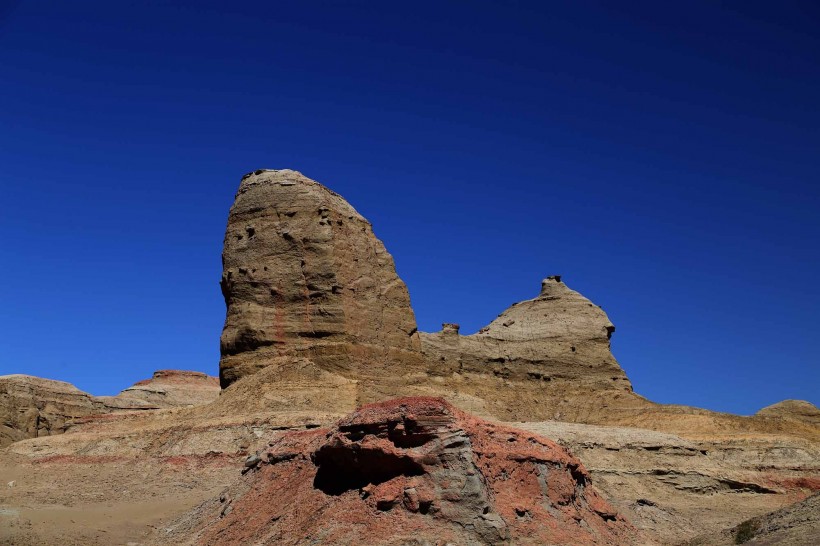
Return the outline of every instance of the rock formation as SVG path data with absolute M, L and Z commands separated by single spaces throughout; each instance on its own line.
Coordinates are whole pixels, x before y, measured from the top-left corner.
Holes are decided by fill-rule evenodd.
M 179 544 L 445 544 L 630 544 L 640 542 L 635 530 L 599 496 L 582 464 L 559 446 L 533 434 L 476 419 L 435 398 L 406 398 L 365 406 L 328 429 L 281 435 L 265 451 L 249 457 L 245 464 L 246 480 L 172 526 L 177 533 L 163 539 Z
M 785 400 L 764 408 L 757 412 L 755 416 L 766 418 L 775 418 L 799 421 L 807 423 L 816 427 L 820 427 L 820 410 L 808 401 L 800 400 Z
M 219 396 L 220 388 L 217 378 L 200 372 L 172 370 L 155 371 L 151 379 L 139 381 L 116 396 L 110 397 L 96 397 L 111 407 L 129 409 L 154 409 L 205 404 L 214 400 Z
M 224 242 L 222 288 L 228 310 L 221 341 L 220 379 L 224 387 L 283 358 L 308 358 L 314 366 L 302 367 L 349 386 L 356 405 L 406 395 L 443 397 L 459 407 L 486 417 L 515 421 L 555 419 L 582 423 L 636 426 L 677 433 L 720 431 L 728 426 L 770 432 L 789 429 L 778 420 L 729 416 L 682 406 L 665 406 L 653 403 L 634 393 L 628 379 L 609 349 L 614 326 L 602 309 L 567 286 L 558 275 L 543 280 L 539 296 L 513 305 L 477 334 L 461 336 L 456 324 L 446 324 L 439 333 L 418 333 L 406 286 L 397 275 L 392 258 L 374 235 L 370 224 L 339 195 L 293 170 L 259 170 L 244 176 L 231 209 Z M 280 387 L 312 381 L 309 376 L 301 380 L 291 366 Z M 802 418 L 803 433 L 812 434 L 813 424 Z M 296 399 L 294 409 L 309 410 L 308 396 L 303 405 Z
M 396 273 L 392 257 L 373 233 L 370 223 L 336 193 L 294 171 L 288 170 L 259 170 L 244 176 L 230 212 L 224 243 L 221 285 L 227 308 L 226 320 L 221 339 L 220 379 L 223 387 L 268 365 L 273 358 L 284 355 L 308 357 L 323 369 L 365 382 L 372 378 L 384 379 L 403 375 L 421 367 L 419 339 L 407 289 Z
M 631 385 L 609 349 L 609 339 L 615 328 L 601 309 L 566 286 L 558 276 L 545 279 L 539 297 L 512 306 L 478 334 L 461 337 L 455 324 L 436 334 L 418 334 L 406 286 L 397 275 L 392 258 L 373 234 L 370 224 L 336 193 L 292 170 L 261 170 L 244 176 L 230 213 L 224 242 L 222 288 L 227 310 L 221 344 L 220 379 L 224 387 L 271 364 L 280 356 L 309 358 L 322 370 L 356 383 L 356 402 L 363 403 L 409 394 L 443 396 L 469 410 L 506 419 L 543 418 L 581 418 L 608 412 L 608 406 L 621 405 L 628 409 L 643 402 L 631 394 Z
M 152 379 L 141 381 L 117 395 L 95 397 L 66 382 L 45 379 L 21 374 L 0 376 L 0 447 L 20 440 L 63 433 L 78 420 L 92 416 L 120 412 L 148 410 L 181 406 L 205 404 L 214 400 L 220 393 L 217 378 L 198 372 L 163 370 L 154 373 Z
M 750 519 L 720 533 L 709 533 L 687 543 L 687 546 L 726 546 L 749 543 L 759 546 L 817 546 L 820 542 L 820 492 L 804 500 L 771 513 Z
M 258 171 L 243 180 L 226 231 L 222 287 L 228 309 L 222 338 L 221 381 L 227 387 L 216 397 L 216 379 L 181 372 L 161 372 L 113 397 L 92 397 L 66 384 L 22 376 L 0 377 L 0 443 L 14 442 L 0 451 L 0 486 L 0 544 L 214 543 L 336 541 L 343 529 L 350 542 L 413 543 L 572 543 L 679 543 L 706 532 L 710 538 L 733 540 L 743 529 L 728 530 L 753 517 L 760 523 L 758 542 L 816 532 L 816 499 L 768 518 L 763 516 L 820 491 L 820 411 L 808 402 L 787 400 L 745 417 L 674 405 L 656 404 L 636 394 L 608 348 L 613 325 L 599 307 L 567 287 L 559 276 L 546 279 L 538 297 L 515 304 L 475 335 L 460 336 L 458 325 L 446 324 L 438 334 L 417 334 L 406 288 L 396 275 L 392 260 L 365 221 L 338 195 L 292 171 Z M 374 404 L 344 418 L 362 404 L 401 396 L 414 398 Z M 508 425 L 492 424 L 463 413 L 464 409 L 485 418 L 515 422 Z M 574 457 L 541 436 L 553 438 Z
M 615 328 L 603 310 L 563 283 L 560 276 L 553 276 L 543 280 L 539 297 L 514 304 L 476 334 L 464 336 L 459 334 L 458 325 L 445 323 L 440 333 L 421 333 L 422 349 L 431 374 L 452 378 L 457 377 L 471 378 L 470 382 L 465 381 L 458 387 L 486 400 L 490 413 L 505 419 L 538 418 L 578 418 L 604 408 L 608 399 L 633 399 L 630 382 L 610 351 L 610 339 Z M 512 396 L 503 396 L 505 390 Z
M 610 351 L 610 338 L 615 328 L 603 310 L 564 284 L 558 275 L 543 280 L 539 297 L 514 304 L 476 334 L 467 336 L 458 336 L 458 325 L 445 324 L 441 332 L 434 334 L 422 334 L 423 351 L 437 371 L 448 375 L 454 373 L 480 373 L 520 380 L 534 380 L 548 383 L 552 381 L 571 381 L 577 385 L 594 389 L 608 388 L 614 385 L 623 390 L 632 390 L 629 381 Z
M 820 443 L 790 436 L 757 434 L 750 436 L 737 434 L 737 429 L 727 429 L 720 440 L 694 441 L 676 435 L 637 428 L 589 425 L 554 421 L 514 423 L 514 426 L 553 439 L 583 461 L 599 491 L 635 526 L 662 544 L 678 544 L 709 529 L 715 531 L 731 526 L 751 515 L 762 514 L 799 500 L 820 488 Z
M 0 447 L 22 439 L 63 433 L 67 423 L 75 418 L 89 415 L 103 411 L 104 406 L 87 393 L 66 382 L 44 379 L 26 375 L 17 374 L 0 376 Z

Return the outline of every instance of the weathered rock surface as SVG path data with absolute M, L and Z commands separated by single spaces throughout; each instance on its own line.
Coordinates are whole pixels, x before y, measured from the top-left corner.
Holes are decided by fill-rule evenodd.
M 147 410 L 179 406 L 207 404 L 217 398 L 220 392 L 217 378 L 198 372 L 163 370 L 154 373 L 153 379 L 141 381 L 117 395 L 95 397 L 66 382 L 45 379 L 21 374 L 0 376 L 0 447 L 24 439 L 61 434 L 82 419 L 114 413 Z
M 221 340 L 220 380 L 223 387 L 268 365 L 273 358 L 286 355 L 307 357 L 323 369 L 365 382 L 372 378 L 384 379 L 403 375 L 421 367 L 420 345 L 407 288 L 396 274 L 393 259 L 373 233 L 371 224 L 340 196 L 297 172 L 289 170 L 259 170 L 244 176 L 230 212 L 224 243 L 221 287 L 228 308 Z
M 820 488 L 820 444 L 791 436 L 759 435 L 755 438 L 703 442 L 688 440 L 676 435 L 635 428 L 610 427 L 548 421 L 535 423 L 517 423 L 513 426 L 552 438 L 582 460 L 590 472 L 597 487 L 608 500 L 637 527 L 663 544 L 677 544 L 703 533 L 706 528 L 715 531 L 729 527 L 753 515 L 766 513 L 798 500 Z
M 748 543 L 761 546 L 815 546 L 820 543 L 820 492 L 800 502 L 788 506 L 774 512 L 747 520 L 732 528 L 719 533 L 711 533 L 698 538 L 690 542 L 688 546 L 725 546 Z
M 800 400 L 785 400 L 764 408 L 757 412 L 755 415 L 761 417 L 769 417 L 790 420 L 802 421 L 811 425 L 820 427 L 820 410 L 808 401 Z
M 405 398 L 365 406 L 328 429 L 282 435 L 257 457 L 248 458 L 245 481 L 171 526 L 171 533 L 158 533 L 157 543 L 194 544 L 445 544 L 632 544 L 640 541 L 635 530 L 597 494 L 582 463 L 548 439 L 471 417 L 438 398 Z
M 268 365 L 281 356 L 308 358 L 320 369 L 356 383 L 356 400 L 359 404 L 408 394 L 442 396 L 466 409 L 502 419 L 560 418 L 589 419 L 588 414 L 607 413 L 609 405 L 623 406 L 627 412 L 646 402 L 632 394 L 630 382 L 609 350 L 609 340 L 614 328 L 604 311 L 554 277 L 545 280 L 539 297 L 512 306 L 478 334 L 460 337 L 454 324 L 437 334 L 418 334 L 406 286 L 397 276 L 392 258 L 374 235 L 370 224 L 336 193 L 292 170 L 264 170 L 245 175 L 230 213 L 224 244 L 222 290 L 228 308 L 221 343 L 220 377 L 223 387 Z
M 355 405 L 402 396 L 441 396 L 465 410 L 487 417 L 510 421 L 559 420 L 584 423 L 640 427 L 690 436 L 724 435 L 728 429 L 740 433 L 786 433 L 820 440 L 820 427 L 809 418 L 774 419 L 764 411 L 756 417 L 739 417 L 682 406 L 658 405 L 634 393 L 628 379 L 609 349 L 614 326 L 602 309 L 567 286 L 558 275 L 544 279 L 539 296 L 513 305 L 477 334 L 460 336 L 457 325 L 447 323 L 439 333 L 418 333 L 406 286 L 397 276 L 392 258 L 374 235 L 370 224 L 336 193 L 292 170 L 260 170 L 243 177 L 230 214 L 224 243 L 222 288 L 228 310 L 221 342 L 220 376 L 223 387 L 276 362 L 279 357 L 305 357 L 318 369 L 346 381 L 355 392 Z M 292 409 L 310 410 L 310 396 L 298 399 Z M 297 373 L 293 368 L 283 383 L 294 384 Z
M 90 395 L 65 382 L 40 378 L 26 375 L 17 374 L 0 376 L 0 447 L 22 439 L 62 433 L 72 419 L 104 411 L 104 405 L 96 400 Z
M 28 530 L 38 539 L 11 543 L 62 544 L 66 539 L 50 541 L 46 529 L 59 524 L 59 514 L 103 510 L 111 500 L 93 477 L 104 472 L 112 490 L 131 491 L 121 508 L 131 516 L 160 499 L 169 502 L 180 492 L 172 480 L 185 479 L 184 492 L 207 499 L 210 488 L 231 485 L 249 454 L 266 453 L 268 442 L 290 431 L 307 431 L 338 421 L 352 404 L 351 386 L 305 360 L 289 366 L 284 361 L 234 383 L 216 401 L 202 406 L 90 416 L 80 420 L 64 434 L 19 441 L 0 453 L 0 477 L 18 481 L 15 488 L 0 489 L 0 506 L 30 514 L 31 521 L 49 522 Z M 722 439 L 695 440 L 649 430 L 547 421 L 510 425 L 557 441 L 581 460 L 590 473 L 596 487 L 615 508 L 645 534 L 646 543 L 676 544 L 705 531 L 718 532 L 749 518 L 778 509 L 820 489 L 820 443 L 790 435 L 768 434 L 740 435 L 729 429 Z M 83 544 L 108 544 L 114 528 L 91 519 L 86 526 L 63 531 L 73 538 L 83 529 Z M 76 492 L 77 496 L 48 500 L 57 475 L 62 488 Z M 165 517 L 176 517 L 192 506 L 163 504 Z M 127 540 L 142 542 L 147 527 L 128 535 Z M 21 460 L 8 474 L 1 473 L 4 461 Z M 213 504 L 206 515 L 218 513 L 225 503 Z M 219 470 L 220 481 L 210 481 L 203 477 Z M 307 403 L 315 404 L 312 410 L 293 411 Z M 122 473 L 124 467 L 142 469 L 139 473 Z M 61 510 L 55 512 L 50 503 L 60 503 Z M 178 529 L 190 531 L 189 522 Z M 88 538 L 95 529 L 96 539 Z
M 201 372 L 173 370 L 159 370 L 154 373 L 151 379 L 143 380 L 124 390 L 115 396 L 96 397 L 112 408 L 135 409 L 153 409 L 206 404 L 216 399 L 221 391 L 218 379 Z
M 446 325 L 438 334 L 422 334 L 422 344 L 425 355 L 438 370 L 446 374 L 459 373 L 491 373 L 508 379 L 538 381 L 546 383 L 553 381 L 570 381 L 585 388 L 606 389 L 614 386 L 623 390 L 632 390 L 629 381 L 610 351 L 610 338 L 615 328 L 603 310 L 564 284 L 559 275 L 544 279 L 539 297 L 514 304 L 476 334 L 465 336 L 458 335 L 457 325 Z
M 0 378 L 0 435 L 20 440 L 0 451 L 0 483 L 15 483 L 0 490 L 0 544 L 101 544 L 143 542 L 150 528 L 162 529 L 153 537 L 159 543 L 241 542 L 249 535 L 282 542 L 332 541 L 343 525 L 359 538 L 423 545 L 428 535 L 463 543 L 498 540 L 525 543 L 541 531 L 545 509 L 558 539 L 581 543 L 611 540 L 597 525 L 627 525 L 617 516 L 600 512 L 582 480 L 540 435 L 557 439 L 584 463 L 601 495 L 642 532 L 641 543 L 676 544 L 703 532 L 712 534 L 793 503 L 820 489 L 820 411 L 808 402 L 782 401 L 748 418 L 683 406 L 656 404 L 636 394 L 608 348 L 612 325 L 602 310 L 554 277 L 546 280 L 538 297 L 514 305 L 477 334 L 461 337 L 453 324 L 434 334 L 417 334 L 406 288 L 396 276 L 392 260 L 365 221 L 336 194 L 292 171 L 260 171 L 244 179 L 229 219 L 222 286 L 228 309 L 222 341 L 221 379 L 228 387 L 212 402 L 190 408 L 186 402 L 205 398 L 198 388 L 213 394 L 214 379 L 158 377 L 115 396 L 97 398 L 29 378 L 9 389 Z M 388 403 L 372 406 L 319 433 L 363 403 L 409 395 L 445 398 L 450 404 L 486 418 L 517 421 L 518 432 L 446 409 L 451 418 L 415 409 L 416 420 Z M 373 488 L 327 479 L 323 467 L 356 481 L 373 478 Z M 548 459 L 547 494 L 540 490 L 541 460 Z M 172 524 L 167 523 L 208 498 L 217 498 Z M 575 498 L 573 502 L 552 504 L 556 490 Z M 47 384 L 34 397 L 27 390 L 38 381 Z M 45 419 L 24 420 L 31 407 Z M 428 400 L 421 408 L 450 408 Z M 517 511 L 513 494 L 527 501 Z M 83 414 L 89 401 L 98 413 Z M 313 534 L 316 521 L 325 534 Z
M 563 283 L 560 276 L 553 276 L 543 280 L 540 294 L 535 298 L 514 304 L 476 334 L 461 336 L 456 324 L 445 324 L 439 333 L 421 333 L 422 349 L 431 375 L 443 377 L 457 389 L 486 400 L 488 411 L 502 419 L 546 419 L 586 420 L 618 401 L 641 403 L 633 394 L 630 382 L 610 351 L 610 339 L 615 328 L 603 310 Z

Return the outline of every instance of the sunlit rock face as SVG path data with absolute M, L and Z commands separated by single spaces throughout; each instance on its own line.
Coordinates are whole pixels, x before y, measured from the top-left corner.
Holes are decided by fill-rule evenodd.
M 244 176 L 230 212 L 224 243 L 221 286 L 228 309 L 221 339 L 220 379 L 223 387 L 266 366 L 277 356 L 295 355 L 308 357 L 324 369 L 362 380 L 397 376 L 422 366 L 419 338 L 407 288 L 397 275 L 392 257 L 374 234 L 370 223 L 340 196 L 318 183 L 292 170 L 261 170 Z
M 472 335 L 460 335 L 458 325 L 447 323 L 438 333 L 421 333 L 422 349 L 431 374 L 443 377 L 465 377 L 471 380 L 462 382 L 461 389 L 483 400 L 484 411 L 504 419 L 519 420 L 536 417 L 596 422 L 614 408 L 631 411 L 636 403 L 642 403 L 633 395 L 630 381 L 610 351 L 610 340 L 615 327 L 601 308 L 565 284 L 559 275 L 543 279 L 538 297 L 513 304 L 488 325 Z
M 104 405 L 85 392 L 68 383 L 20 374 L 0 376 L 0 447 L 22 439 L 59 434 L 65 431 L 68 424 L 73 419 L 99 413 L 105 409 Z
M 437 334 L 418 334 L 407 288 L 397 274 L 392 257 L 374 234 L 370 223 L 338 194 L 292 170 L 260 170 L 244 176 L 230 212 L 224 243 L 222 285 L 227 311 L 221 342 L 220 380 L 223 388 L 270 365 L 281 357 L 307 358 L 324 371 L 355 382 L 356 403 L 366 403 L 402 395 L 439 395 L 468 410 L 505 419 L 568 417 L 592 421 L 615 406 L 633 412 L 635 400 L 628 379 L 609 350 L 614 325 L 599 307 L 566 286 L 558 275 L 544 280 L 538 297 L 515 304 L 475 335 L 460 336 L 457 325 L 449 324 Z
M 605 387 L 615 384 L 620 388 L 631 389 L 628 379 L 610 351 L 610 339 L 615 327 L 601 308 L 562 282 L 559 275 L 543 280 L 540 294 L 535 298 L 514 304 L 476 334 L 464 336 L 459 335 L 458 325 L 444 324 L 441 332 L 434 334 L 423 334 L 423 349 L 432 361 L 439 360 L 445 367 L 463 371 L 487 372 L 492 370 L 495 375 L 545 380 L 545 381 L 569 379 Z

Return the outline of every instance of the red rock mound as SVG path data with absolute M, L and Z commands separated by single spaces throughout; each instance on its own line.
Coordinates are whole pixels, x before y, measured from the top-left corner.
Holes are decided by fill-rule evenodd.
M 265 451 L 248 458 L 245 482 L 237 490 L 223 495 L 218 507 L 205 504 L 195 517 L 177 528 L 202 529 L 195 540 L 202 544 L 543 544 L 629 544 L 636 540 L 636 530 L 597 494 L 581 462 L 552 441 L 523 431 L 487 422 L 464 413 L 439 398 L 403 398 L 365 406 L 337 423 L 334 428 L 284 434 Z

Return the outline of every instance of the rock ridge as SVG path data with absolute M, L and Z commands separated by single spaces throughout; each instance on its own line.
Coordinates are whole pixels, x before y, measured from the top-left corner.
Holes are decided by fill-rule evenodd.
M 220 391 L 217 379 L 200 372 L 172 370 L 161 370 L 154 373 L 151 379 L 140 381 L 115 396 L 93 396 L 66 382 L 19 374 L 0 376 L 0 447 L 25 439 L 64 433 L 78 420 L 100 415 L 205 404 L 217 398 Z

